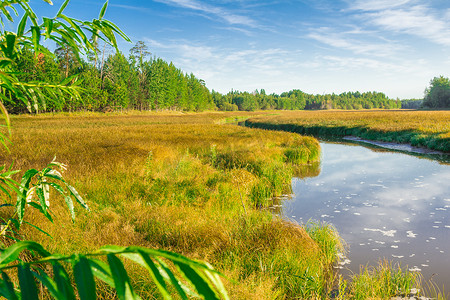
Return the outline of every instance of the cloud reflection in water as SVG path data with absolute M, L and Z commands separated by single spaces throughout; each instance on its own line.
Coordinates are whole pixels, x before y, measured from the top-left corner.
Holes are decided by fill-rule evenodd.
M 412 269 L 421 269 L 426 278 L 438 273 L 433 279 L 441 285 L 450 286 L 450 221 L 449 217 L 450 205 L 450 167 L 436 162 L 398 153 L 384 152 L 375 152 L 363 147 L 326 143 L 321 143 L 323 154 L 320 173 L 317 177 L 304 179 L 294 179 L 292 185 L 294 198 L 283 203 L 283 213 L 288 218 L 295 216 L 295 221 L 304 222 L 313 219 L 332 223 L 351 248 L 348 256 L 351 261 L 349 268 L 356 273 L 359 269 L 359 265 L 376 264 L 382 257 L 407 265 Z

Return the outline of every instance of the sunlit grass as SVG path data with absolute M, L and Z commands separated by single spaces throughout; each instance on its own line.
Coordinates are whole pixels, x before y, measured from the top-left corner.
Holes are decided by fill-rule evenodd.
M 77 211 L 77 220 L 72 226 L 62 199 L 51 203 L 55 221 L 54 225 L 30 211 L 25 219 L 45 229 L 54 239 L 29 227 L 24 232 L 24 238 L 38 241 L 51 251 L 59 253 L 85 252 L 106 244 L 147 246 L 175 251 L 194 258 L 208 261 L 230 278 L 226 284 L 233 299 L 269 299 L 301 296 L 307 298 L 323 296 L 326 290 L 331 262 L 324 257 L 320 244 L 309 236 L 303 228 L 285 223 L 259 207 L 268 205 L 271 197 L 289 192 L 291 179 L 301 165 L 318 161 L 320 152 L 317 140 L 295 134 L 271 132 L 221 124 L 223 119 L 235 120 L 241 114 L 207 113 L 198 114 L 162 113 L 96 114 L 88 113 L 13 117 L 13 137 L 10 155 L 3 151 L 1 155 L 6 163 L 14 162 L 16 169 L 41 168 L 55 157 L 69 166 L 65 176 L 80 192 L 91 208 L 91 212 Z M 132 272 L 146 298 L 154 298 L 154 286 L 137 270 Z M 102 297 L 111 298 L 111 291 L 105 288 Z M 336 252 L 340 241 L 336 234 L 331 239 L 336 239 Z M 302 153 L 294 157 L 288 151 Z
M 69 165 L 65 176 L 77 189 L 89 204 L 91 212 L 77 210 L 77 220 L 72 224 L 63 199 L 51 203 L 54 225 L 40 215 L 28 212 L 26 220 L 45 229 L 54 239 L 29 227 L 24 232 L 24 237 L 41 243 L 52 252 L 60 253 L 87 252 L 106 244 L 137 245 L 176 251 L 189 257 L 208 261 L 227 276 L 226 287 L 233 299 L 326 299 L 332 289 L 335 275 L 331 268 L 343 246 L 336 230 L 330 225 L 314 223 L 299 226 L 283 221 L 259 207 L 269 206 L 271 197 L 289 192 L 292 176 L 313 176 L 318 174 L 320 151 L 318 140 L 296 134 L 252 129 L 222 124 L 262 113 L 208 113 L 192 114 L 172 113 L 164 114 L 132 112 L 124 114 L 63 114 L 35 116 L 14 116 L 11 153 L 1 152 L 0 156 L 8 165 L 13 159 L 16 169 L 43 168 L 56 154 L 57 160 Z M 140 269 L 131 269 L 132 276 L 145 300 L 157 298 L 155 287 Z M 107 287 L 101 287 L 100 298 L 113 299 L 115 294 Z
M 450 152 L 450 111 L 420 111 L 398 110 L 368 110 L 364 111 L 284 111 L 275 116 L 265 116 L 255 117 L 248 121 L 249 126 L 286 130 L 310 135 L 335 136 L 340 137 L 348 135 L 358 136 L 365 139 L 386 141 L 387 142 L 409 143 L 415 146 L 421 146 L 441 151 Z

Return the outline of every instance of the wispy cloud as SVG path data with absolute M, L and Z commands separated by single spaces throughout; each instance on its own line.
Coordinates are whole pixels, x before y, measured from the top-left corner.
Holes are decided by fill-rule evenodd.
M 371 18 L 373 24 L 376 24 L 384 29 L 417 36 L 445 46 L 450 46 L 450 21 L 439 17 L 436 12 L 431 11 L 431 9 L 425 5 L 417 5 L 409 8 L 385 10 L 368 14 L 367 16 Z
M 129 5 L 117 4 L 109 4 L 109 6 L 114 7 L 122 8 L 130 10 L 143 11 L 147 10 L 147 8 L 146 7 L 136 6 Z
M 341 31 L 337 32 L 333 29 L 327 27 L 323 27 L 318 29 L 315 29 L 307 35 L 307 37 L 333 47 L 351 51 L 356 54 L 364 54 L 374 56 L 386 57 L 391 55 L 403 47 L 392 42 L 375 42 L 377 39 L 374 33 L 364 31 L 358 28 L 347 31 Z
M 357 10 L 369 11 L 380 10 L 390 9 L 404 5 L 409 3 L 413 1 L 409 0 L 395 0 L 397 1 L 389 0 L 358 0 L 356 1 L 348 3 L 350 4 L 350 9 Z
M 419 0 L 401 0 L 397 1 L 385 0 L 356 0 L 354 1 L 348 1 L 348 10 L 354 12 L 356 17 L 368 24 L 377 26 L 380 31 L 390 33 L 405 34 L 426 39 L 434 43 L 446 46 L 450 46 L 450 22 L 448 10 L 441 11 L 431 7 L 429 1 Z
M 150 39 L 145 39 L 151 50 L 157 53 L 164 53 L 168 56 L 174 58 L 172 62 L 186 72 L 192 72 L 212 85 L 224 92 L 228 91 L 232 88 L 236 89 L 249 90 L 257 88 L 265 88 L 269 89 L 269 84 L 279 80 L 284 80 L 287 75 L 285 68 L 298 70 L 299 65 L 298 60 L 299 52 L 291 52 L 278 48 L 252 49 L 252 47 L 243 45 L 239 48 L 227 48 L 211 46 L 186 40 L 157 41 Z
M 222 20 L 231 25 L 241 25 L 253 28 L 257 28 L 261 26 L 254 20 L 248 16 L 234 13 L 227 9 L 217 6 L 210 5 L 197 0 L 154 0 L 154 1 L 170 5 L 189 9 L 201 12 L 211 16 L 211 15 Z

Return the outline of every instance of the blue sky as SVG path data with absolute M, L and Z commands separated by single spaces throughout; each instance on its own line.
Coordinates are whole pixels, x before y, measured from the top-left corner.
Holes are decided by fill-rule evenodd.
M 147 44 L 153 55 L 174 63 L 177 67 L 206 81 L 207 87 L 223 93 L 231 90 L 250 91 L 265 89 L 267 93 L 279 93 L 293 89 L 298 89 L 315 94 L 350 91 L 377 91 L 386 93 L 390 98 L 421 98 L 432 77 L 442 75 L 450 78 L 450 2 L 446 0 L 220 0 L 213 1 L 199 0 L 111 0 L 105 17 L 116 23 L 135 42 L 142 40 Z M 81 19 L 91 19 L 97 16 L 104 1 L 71 0 L 66 14 Z M 32 0 L 31 5 L 41 15 L 52 17 L 63 0 L 54 0 L 54 6 L 48 6 L 43 1 Z M 126 55 L 133 45 L 120 41 L 120 47 Z

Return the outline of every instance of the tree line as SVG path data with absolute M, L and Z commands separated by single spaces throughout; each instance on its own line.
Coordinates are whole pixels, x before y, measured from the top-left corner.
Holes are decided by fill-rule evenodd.
M 92 52 L 79 59 L 70 47 L 57 47 L 52 54 L 49 50 L 36 56 L 33 49 L 24 47 L 15 62 L 15 68 L 20 79 L 28 82 L 69 83 L 79 86 L 80 97 L 68 97 L 64 95 L 48 97 L 47 101 L 28 104 L 13 99 L 5 104 L 11 113 L 21 113 L 29 111 L 43 112 L 66 111 L 103 111 L 129 109 L 144 110 L 169 110 L 192 111 L 217 110 L 227 111 L 282 110 L 350 109 L 391 109 L 406 108 L 415 109 L 425 107 L 435 108 L 449 107 L 450 91 L 450 82 L 448 78 L 435 77 L 426 90 L 424 99 L 396 100 L 390 99 L 382 92 L 346 92 L 339 94 L 309 94 L 297 89 L 288 92 L 267 94 L 264 89 L 249 92 L 231 91 L 224 95 L 205 86 L 205 82 L 194 75 L 185 73 L 174 65 L 160 58 L 152 56 L 144 42 L 140 41 L 130 51 L 128 56 L 119 51 L 112 52 L 108 47 L 96 45 L 98 56 Z
M 38 101 L 29 104 L 13 99 L 5 104 L 11 113 L 20 113 L 29 111 L 42 112 L 69 111 L 98 111 L 127 109 L 148 110 L 162 110 L 167 109 L 193 111 L 201 111 L 215 108 L 210 91 L 205 87 L 205 82 L 192 74 L 186 74 L 176 67 L 160 58 L 152 57 L 146 46 L 143 42 L 139 42 L 131 49 L 128 57 L 120 51 L 108 53 L 108 46 L 98 49 L 99 55 L 88 53 L 85 58 L 78 59 L 73 50 L 67 46 L 55 48 L 54 53 L 46 52 L 36 55 L 32 49 L 26 48 L 21 49 L 21 55 L 15 60 L 15 69 L 20 79 L 27 82 L 70 83 L 79 87 L 79 97 L 69 97 L 62 95 L 55 97 L 47 97 L 46 101 Z
M 248 111 L 273 109 L 280 110 L 294 110 L 339 109 L 364 109 L 381 108 L 386 109 L 401 108 L 401 101 L 389 99 L 384 93 L 374 92 L 367 92 L 363 93 L 357 92 L 347 92 L 339 94 L 334 94 L 317 95 L 309 94 L 297 89 L 288 92 L 284 92 L 279 95 L 274 93 L 274 94 L 267 95 L 263 89 L 259 91 L 257 90 L 252 93 L 246 92 L 232 91 L 224 95 L 212 90 L 212 95 L 214 102 L 218 109 L 228 111 L 239 110 Z

